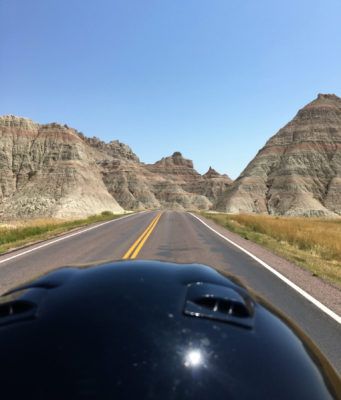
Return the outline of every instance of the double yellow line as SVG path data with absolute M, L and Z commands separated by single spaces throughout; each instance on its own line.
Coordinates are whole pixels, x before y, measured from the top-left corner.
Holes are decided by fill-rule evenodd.
M 123 259 L 135 259 L 144 244 L 147 240 L 153 230 L 154 229 L 162 214 L 162 212 L 156 216 L 147 228 L 128 250 L 123 257 Z

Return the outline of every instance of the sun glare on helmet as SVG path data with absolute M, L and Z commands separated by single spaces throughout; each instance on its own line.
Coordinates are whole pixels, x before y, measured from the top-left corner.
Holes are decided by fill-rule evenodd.
M 202 356 L 200 351 L 198 350 L 192 350 L 187 353 L 185 361 L 185 366 L 188 367 L 195 367 L 200 365 L 201 363 L 202 365 Z

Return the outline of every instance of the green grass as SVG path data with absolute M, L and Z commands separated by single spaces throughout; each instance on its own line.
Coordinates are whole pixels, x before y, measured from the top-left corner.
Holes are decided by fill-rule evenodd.
M 96 222 L 107 221 L 115 219 L 121 216 L 121 214 L 114 214 L 109 211 L 105 211 L 98 215 L 93 215 L 86 218 L 69 220 L 43 219 L 32 220 L 17 222 L 23 226 L 12 227 L 8 226 L 0 228 L 0 254 L 1 254 L 12 248 L 19 247 L 32 242 L 49 238 L 82 226 L 86 226 Z
M 220 225 L 248 240 L 259 244 L 267 248 L 277 254 L 293 262 L 303 268 L 310 271 L 313 276 L 318 276 L 326 279 L 340 287 L 341 287 L 341 218 L 290 218 L 259 215 L 227 214 L 214 214 L 202 212 L 201 214 L 207 218 L 211 219 Z

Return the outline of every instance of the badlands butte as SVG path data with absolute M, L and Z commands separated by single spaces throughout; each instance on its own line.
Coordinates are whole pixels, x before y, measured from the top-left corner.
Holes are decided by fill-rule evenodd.
M 211 168 L 203 176 L 194 169 L 192 161 L 185 159 L 179 151 L 152 164 L 146 164 L 140 161 L 130 148 L 117 140 L 106 143 L 96 138 L 89 138 L 74 129 L 55 123 L 41 125 L 26 118 L 9 115 L 0 117 L 0 219 L 4 221 L 18 218 L 57 217 L 64 218 L 84 216 L 99 213 L 106 210 L 118 213 L 124 210 L 169 208 L 183 210 L 197 209 L 204 210 L 215 210 L 230 213 L 255 213 L 288 216 L 341 216 L 341 98 L 331 94 L 319 94 L 317 98 L 300 110 L 292 120 L 270 139 L 234 182 L 226 175 L 222 175 Z

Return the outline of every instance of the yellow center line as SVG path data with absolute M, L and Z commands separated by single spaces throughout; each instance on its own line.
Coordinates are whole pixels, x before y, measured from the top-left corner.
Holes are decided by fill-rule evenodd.
M 131 259 L 137 258 L 136 257 L 144 244 L 148 238 L 158 222 L 160 218 L 162 213 L 160 213 L 148 232 L 140 243 L 137 247 L 134 252 L 131 256 Z
M 125 254 L 122 259 L 128 259 L 131 254 L 131 253 L 135 250 L 134 255 L 130 258 L 135 258 L 152 231 L 161 216 L 162 212 L 155 217 L 146 229 L 138 238 Z M 138 245 L 138 249 L 134 250 Z

